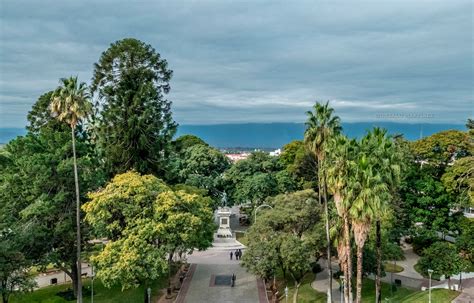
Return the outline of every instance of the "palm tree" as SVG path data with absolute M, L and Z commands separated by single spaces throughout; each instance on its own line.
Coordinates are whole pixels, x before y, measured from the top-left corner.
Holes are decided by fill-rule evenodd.
M 326 173 L 323 169 L 323 164 L 327 151 L 326 146 L 329 139 L 341 131 L 340 120 L 339 116 L 333 116 L 334 109 L 329 106 L 329 102 L 323 105 L 317 102 L 313 108 L 314 112 L 308 111 L 307 114 L 308 118 L 306 123 L 305 142 L 309 148 L 315 155 L 317 160 L 318 190 L 318 197 L 320 204 L 324 198 L 325 221 L 326 229 L 327 251 L 328 286 L 328 302 L 332 302 L 332 280 L 331 257 L 331 246 L 329 226 L 329 216 L 327 198 L 326 177 Z
M 88 116 L 91 111 L 92 106 L 86 84 L 82 82 L 79 85 L 77 77 L 71 77 L 69 78 L 64 78 L 60 80 L 60 85 L 54 92 L 51 98 L 51 112 L 59 120 L 66 123 L 71 127 L 72 145 L 73 154 L 74 174 L 76 201 L 76 216 L 77 258 L 77 279 L 75 287 L 76 287 L 77 302 L 82 303 L 81 262 L 81 241 L 80 218 L 80 202 L 79 187 L 76 156 L 75 137 L 75 129 L 82 119 Z
M 376 215 L 376 246 L 377 268 L 375 283 L 376 293 L 376 303 L 381 303 L 381 275 L 382 253 L 381 230 L 381 222 L 382 214 L 390 209 L 390 204 L 391 194 L 393 194 L 400 178 L 400 165 L 398 164 L 401 160 L 401 156 L 398 152 L 395 145 L 385 129 L 376 128 L 369 132 L 365 139 L 370 149 L 370 159 L 372 162 L 373 167 L 379 174 L 383 183 L 387 185 L 388 191 L 385 198 L 381 200 L 380 210 Z
M 357 164 L 357 169 L 356 178 L 354 186 L 358 192 L 351 206 L 350 211 L 352 222 L 353 230 L 357 252 L 357 263 L 356 298 L 357 303 L 361 303 L 362 273 L 363 249 L 370 230 L 371 223 L 379 210 L 380 200 L 380 193 L 385 189 L 380 179 L 380 176 L 373 171 L 367 158 L 366 155 L 362 155 Z
M 327 183 L 329 190 L 332 195 L 340 221 L 340 225 L 337 244 L 338 256 L 341 267 L 343 269 L 345 281 L 344 286 L 344 298 L 346 303 L 353 301 L 352 290 L 352 258 L 350 228 L 350 219 L 349 214 L 350 202 L 352 198 L 352 192 L 350 180 L 352 174 L 354 157 L 357 153 L 357 142 L 354 140 L 348 140 L 344 135 L 338 135 L 330 141 L 328 148 L 332 151 L 328 156 L 327 167 L 328 178 Z

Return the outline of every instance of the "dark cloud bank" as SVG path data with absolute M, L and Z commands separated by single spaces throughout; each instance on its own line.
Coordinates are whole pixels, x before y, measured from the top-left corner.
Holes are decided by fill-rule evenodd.
M 58 78 L 75 74 L 85 81 L 91 79 L 92 65 L 111 42 L 126 37 L 135 37 L 153 45 L 168 61 L 175 74 L 169 99 L 173 101 L 175 117 L 181 124 L 206 124 L 252 122 L 300 122 L 315 100 L 330 100 L 344 121 L 384 121 L 418 123 L 462 123 L 473 114 L 473 1 L 392 1 L 249 1 L 245 2 L 205 1 L 2 1 L 0 5 L 0 127 L 23 127 L 28 110 L 39 95 L 57 85 Z

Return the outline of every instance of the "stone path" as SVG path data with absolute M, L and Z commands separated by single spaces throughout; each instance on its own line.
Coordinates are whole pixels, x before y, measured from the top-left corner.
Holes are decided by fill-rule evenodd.
M 249 273 L 240 265 L 240 261 L 233 260 L 229 260 L 229 254 L 231 250 L 221 250 L 213 249 L 202 252 L 196 252 L 188 256 L 188 262 L 193 264 L 190 269 L 188 276 L 184 283 L 180 293 L 176 302 L 181 303 L 224 303 L 231 302 L 254 303 L 267 303 L 266 294 L 263 282 L 257 280 L 255 276 Z M 236 275 L 235 287 L 215 285 L 215 277 L 221 275 L 231 276 L 232 274 Z

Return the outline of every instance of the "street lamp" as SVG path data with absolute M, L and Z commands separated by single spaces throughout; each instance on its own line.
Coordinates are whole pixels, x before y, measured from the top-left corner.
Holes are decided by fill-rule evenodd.
M 94 282 L 95 274 L 93 266 L 91 268 L 91 303 L 95 302 L 94 301 Z
M 429 303 L 431 303 L 431 279 L 433 271 L 432 269 L 428 269 L 429 279 Z
M 267 204 L 263 204 L 259 206 L 255 209 L 254 220 L 254 224 L 256 221 L 257 216 L 257 212 L 260 208 L 264 207 L 268 207 L 272 209 L 273 209 L 273 207 Z
M 340 303 L 343 303 L 344 286 L 345 280 L 344 281 L 344 276 L 341 275 L 340 277 L 341 285 L 341 290 Z

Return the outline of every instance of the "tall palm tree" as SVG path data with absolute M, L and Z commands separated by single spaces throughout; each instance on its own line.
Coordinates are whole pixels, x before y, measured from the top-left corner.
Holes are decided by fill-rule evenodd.
M 352 258 L 351 245 L 349 208 L 353 193 L 350 182 L 353 168 L 354 155 L 357 154 L 357 142 L 354 140 L 348 140 L 344 135 L 339 135 L 331 140 L 328 147 L 332 152 L 328 154 L 327 169 L 327 183 L 329 191 L 332 195 L 341 224 L 339 231 L 337 247 L 338 251 L 338 256 L 344 275 L 345 280 L 344 287 L 344 298 L 346 303 L 353 301 L 352 290 Z
M 375 302 L 377 303 L 381 303 L 381 277 L 382 255 L 381 226 L 382 214 L 390 210 L 390 200 L 400 179 L 400 165 L 398 164 L 401 160 L 401 156 L 396 147 L 391 137 L 387 135 L 387 130 L 375 127 L 365 138 L 366 142 L 370 150 L 370 158 L 373 167 L 379 174 L 383 183 L 386 184 L 388 190 L 386 193 L 385 198 L 381 200 L 380 210 L 376 215 L 376 256 L 377 266 L 375 284 L 376 293 Z
M 90 114 L 92 107 L 87 87 L 85 83 L 78 83 L 77 77 L 71 77 L 69 78 L 64 78 L 60 80 L 60 85 L 54 92 L 51 98 L 51 112 L 59 120 L 66 123 L 71 127 L 72 145 L 73 154 L 74 174 L 76 201 L 76 216 L 77 258 L 77 284 L 76 286 L 77 302 L 82 303 L 82 283 L 81 279 L 82 275 L 81 270 L 81 241 L 80 218 L 80 204 L 79 185 L 77 167 L 75 140 L 75 130 L 80 121 Z
M 308 111 L 307 114 L 308 118 L 306 123 L 305 142 L 309 148 L 315 155 L 317 160 L 318 190 L 318 197 L 320 205 L 324 199 L 324 203 L 327 249 L 328 290 L 328 302 L 332 302 L 332 279 L 331 256 L 331 246 L 329 226 L 329 216 L 327 199 L 326 174 L 323 168 L 323 163 L 325 160 L 327 150 L 326 146 L 329 139 L 341 131 L 340 118 L 333 115 L 334 109 L 329 106 L 329 101 L 324 104 L 316 103 L 313 107 L 314 112 Z
M 353 186 L 355 193 L 349 213 L 351 217 L 355 242 L 357 250 L 357 274 L 356 297 L 356 302 L 361 303 L 363 249 L 371 227 L 372 222 L 378 218 L 381 211 L 383 209 L 382 204 L 386 197 L 388 192 L 387 186 L 373 161 L 374 157 L 371 142 L 368 138 L 372 135 L 368 134 L 361 140 L 360 149 L 356 166 L 355 177 Z

